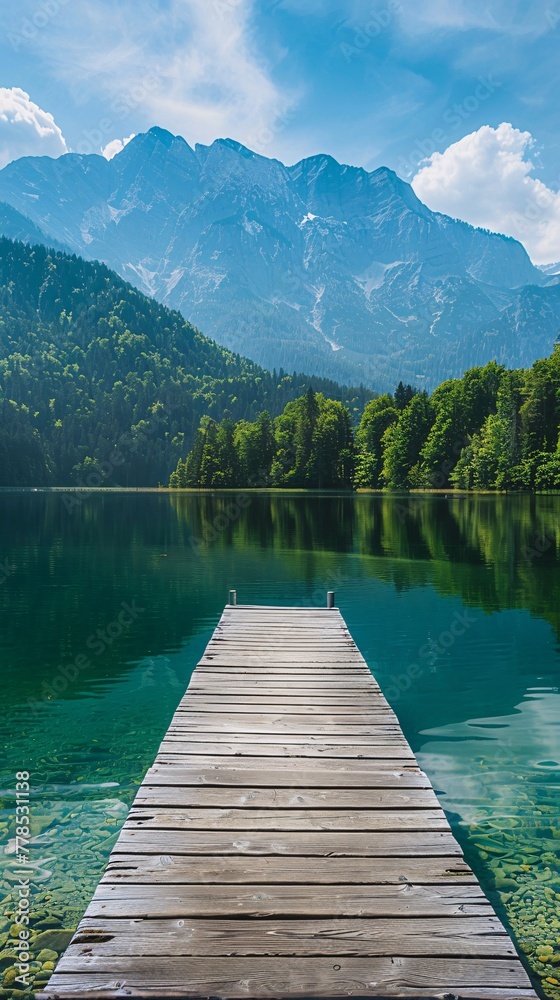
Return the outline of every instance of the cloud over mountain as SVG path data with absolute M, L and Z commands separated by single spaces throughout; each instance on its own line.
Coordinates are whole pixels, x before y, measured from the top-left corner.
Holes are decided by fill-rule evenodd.
M 13 160 L 23 156 L 34 155 L 45 155 L 57 157 L 67 151 L 66 141 L 52 115 L 39 107 L 24 90 L 17 87 L 0 89 L 0 169 Z
M 134 134 L 131 135 L 122 139 L 117 138 L 110 141 L 107 145 L 102 148 L 101 152 L 105 159 L 110 160 L 116 155 L 134 138 Z
M 504 122 L 496 128 L 484 126 L 448 147 L 443 153 L 434 153 L 413 179 L 412 185 L 416 193 L 431 209 L 488 229 L 514 237 L 523 243 L 534 262 L 544 264 L 560 259 L 560 194 L 532 175 L 535 167 L 529 156 L 535 142 L 530 132 L 523 132 Z

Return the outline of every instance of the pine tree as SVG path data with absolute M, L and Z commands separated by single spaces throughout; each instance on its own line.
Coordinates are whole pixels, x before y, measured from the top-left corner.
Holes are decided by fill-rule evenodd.
M 394 398 L 394 402 L 397 409 L 401 411 L 405 409 L 418 390 L 414 389 L 410 384 L 404 385 L 402 381 L 400 381 L 395 391 Z

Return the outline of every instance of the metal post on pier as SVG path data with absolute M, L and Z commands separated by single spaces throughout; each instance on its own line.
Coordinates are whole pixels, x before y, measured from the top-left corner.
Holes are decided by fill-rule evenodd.
M 328 592 L 327 593 L 327 609 L 334 609 L 335 605 L 335 592 L 331 591 L 330 591 Z
M 230 590 L 229 593 L 229 599 L 228 604 L 231 606 L 236 606 L 237 602 L 237 594 L 236 590 Z

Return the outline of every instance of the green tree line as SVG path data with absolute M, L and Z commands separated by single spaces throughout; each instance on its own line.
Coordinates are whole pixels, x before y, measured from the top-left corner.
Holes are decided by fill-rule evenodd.
M 224 420 L 219 423 L 207 417 L 202 420 L 192 448 L 185 461 L 180 460 L 170 480 L 172 487 L 198 487 L 223 488 L 241 486 L 277 486 L 297 488 L 349 488 L 353 483 L 355 451 L 350 410 L 340 401 L 327 398 L 310 387 L 305 395 L 287 405 L 282 413 L 274 421 L 266 410 L 253 422 Z
M 431 395 L 400 384 L 394 394 L 383 394 L 367 403 L 355 432 L 350 409 L 340 400 L 330 399 L 309 387 L 305 395 L 289 403 L 275 420 L 264 410 L 255 421 L 214 420 L 205 415 L 196 434 L 192 450 L 178 465 L 170 480 L 171 487 L 259 487 L 410 489 L 444 488 L 535 491 L 560 488 L 560 345 L 556 345 L 550 358 L 537 361 L 531 369 L 510 371 L 494 362 L 467 371 L 462 378 L 445 381 Z

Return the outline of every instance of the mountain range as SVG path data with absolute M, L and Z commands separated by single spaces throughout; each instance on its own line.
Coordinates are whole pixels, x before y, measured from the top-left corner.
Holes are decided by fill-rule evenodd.
M 384 167 L 371 171 L 340 164 L 329 155 L 315 155 L 290 166 L 258 154 L 228 138 L 192 148 L 183 138 L 156 127 L 136 136 L 110 161 L 99 155 L 66 154 L 58 159 L 29 156 L 12 162 L 0 172 L 0 234 L 32 243 L 40 242 L 105 263 L 146 294 L 175 309 L 220 344 L 270 369 L 297 370 L 379 389 L 393 388 L 399 378 L 428 389 L 470 367 L 494 359 L 511 367 L 530 365 L 537 357 L 548 355 L 560 329 L 560 278 L 554 270 L 534 267 L 521 243 L 430 211 L 394 172 Z

